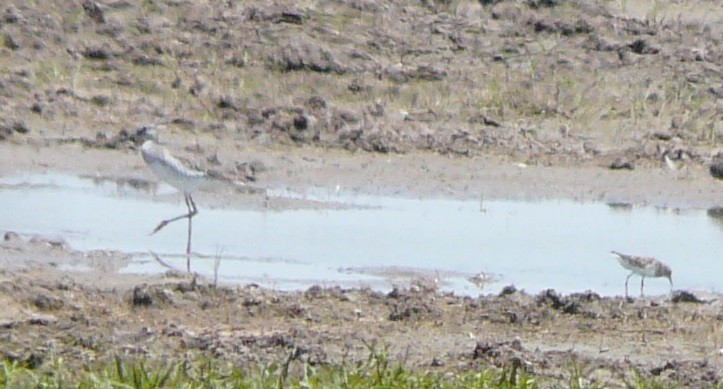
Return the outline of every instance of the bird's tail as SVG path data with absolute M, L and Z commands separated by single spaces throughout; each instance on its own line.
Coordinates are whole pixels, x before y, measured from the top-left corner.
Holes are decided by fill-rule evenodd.
M 207 176 L 210 180 L 212 182 L 222 183 L 224 185 L 228 185 L 232 187 L 238 192 L 253 194 L 265 194 L 266 190 L 258 187 L 252 186 L 245 182 L 237 179 L 229 175 L 217 170 L 209 169 L 205 171 Z

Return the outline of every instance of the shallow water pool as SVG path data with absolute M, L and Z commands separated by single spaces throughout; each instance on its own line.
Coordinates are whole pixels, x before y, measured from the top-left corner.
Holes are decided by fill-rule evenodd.
M 627 273 L 608 252 L 615 250 L 626 253 L 653 256 L 671 265 L 676 288 L 723 292 L 723 225 L 713 212 L 564 201 L 525 202 L 500 200 L 468 201 L 439 198 L 381 197 L 313 187 L 303 194 L 275 188 L 268 195 L 329 203 L 328 209 L 255 210 L 209 209 L 197 201 L 200 213 L 194 218 L 192 270 L 227 283 L 254 282 L 279 289 L 303 289 L 313 285 L 369 286 L 383 291 L 414 278 L 436 279 L 441 288 L 463 294 L 496 293 L 504 286 L 512 284 L 533 293 L 550 287 L 563 292 L 591 290 L 606 295 L 622 294 Z M 156 253 L 167 266 L 185 271 L 186 221 L 177 221 L 153 236 L 148 235 L 160 220 L 186 212 L 181 196 L 168 186 L 136 180 L 110 181 L 59 174 L 34 174 L 0 178 L 0 230 L 64 238 L 75 250 L 118 250 L 134 254 L 132 263 L 123 272 L 157 273 L 168 270 L 149 253 Z M 646 295 L 668 293 L 667 279 L 646 280 Z M 495 280 L 481 289 L 466 280 L 480 271 L 492 275 Z M 631 294 L 638 294 L 640 278 L 634 275 L 630 282 Z

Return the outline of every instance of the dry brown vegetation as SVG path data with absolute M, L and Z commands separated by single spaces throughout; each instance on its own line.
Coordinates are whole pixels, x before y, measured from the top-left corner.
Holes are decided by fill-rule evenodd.
M 626 151 L 634 159 L 658 159 L 664 150 L 677 149 L 701 163 L 707 163 L 723 136 L 720 112 L 723 17 L 717 1 L 439 1 L 308 1 L 291 3 L 190 1 L 118 1 L 101 2 L 47 1 L 9 3 L 4 7 L 1 28 L 4 55 L 0 58 L 3 123 L 7 134 L 17 127 L 30 132 L 27 136 L 71 139 L 112 137 L 121 130 L 133 131 L 141 122 L 169 123 L 175 133 L 185 137 L 206 133 L 227 141 L 261 144 L 288 143 L 395 152 L 417 149 L 467 155 L 485 152 L 526 156 L 530 161 L 577 162 Z

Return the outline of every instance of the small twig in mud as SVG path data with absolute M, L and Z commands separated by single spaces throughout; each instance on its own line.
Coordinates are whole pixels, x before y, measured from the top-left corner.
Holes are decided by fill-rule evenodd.
M 167 275 L 172 275 L 175 277 L 179 277 L 183 278 L 184 274 L 188 274 L 187 272 L 177 269 L 172 266 L 163 260 L 161 258 L 159 255 L 149 250 L 149 252 L 161 266 L 165 267 L 168 271 Z M 197 276 L 194 272 L 194 280 Z
M 213 288 L 217 288 L 218 280 L 218 271 L 220 267 L 221 258 L 222 252 L 222 250 L 218 250 L 217 253 L 216 257 L 214 258 L 213 273 Z
M 610 349 L 605 347 L 603 347 L 603 339 L 601 339 L 600 342 L 599 348 L 598 352 L 601 354 L 610 351 Z

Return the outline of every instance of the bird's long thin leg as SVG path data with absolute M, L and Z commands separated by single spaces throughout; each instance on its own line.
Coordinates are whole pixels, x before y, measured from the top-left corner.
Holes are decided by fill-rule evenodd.
M 190 217 L 192 217 L 196 215 L 198 212 L 195 203 L 192 198 L 190 194 L 186 197 L 188 197 L 188 202 L 190 203 L 190 207 L 189 209 L 190 213 Z
M 643 297 L 644 297 L 643 289 L 644 285 L 644 278 L 646 277 L 642 276 L 641 279 L 641 287 L 640 296 Z
M 186 271 L 190 273 L 191 271 L 191 234 L 192 228 L 191 228 L 193 221 L 193 211 L 191 208 L 191 204 L 188 200 L 188 195 L 185 195 L 186 205 L 188 208 L 188 236 L 186 239 Z
M 628 284 L 629 278 L 635 273 L 631 273 L 631 274 L 627 276 L 625 283 L 625 297 L 627 300 L 628 296 Z
M 150 234 L 152 235 L 159 231 L 167 225 L 172 222 L 185 218 L 190 218 L 194 216 L 197 212 L 195 205 L 191 199 L 190 204 L 187 198 L 185 199 L 189 212 L 186 214 L 180 215 L 176 217 L 164 220 L 160 222 Z
M 185 197 L 186 204 L 188 208 L 189 212 L 187 218 L 188 216 L 188 225 L 187 246 L 186 250 L 187 260 L 187 271 L 190 272 L 190 256 L 191 252 L 192 230 L 192 217 L 198 213 L 196 206 L 190 194 L 186 194 Z

